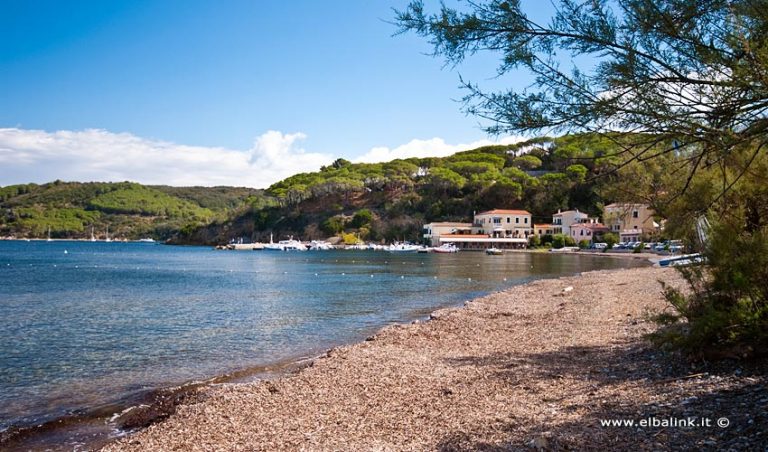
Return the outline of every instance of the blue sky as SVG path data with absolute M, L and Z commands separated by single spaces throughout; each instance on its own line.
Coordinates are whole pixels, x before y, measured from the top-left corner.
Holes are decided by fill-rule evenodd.
M 488 140 L 475 119 L 460 113 L 459 75 L 489 84 L 522 84 L 521 79 L 491 80 L 497 63 L 495 55 L 477 55 L 458 68 L 445 68 L 442 60 L 423 55 L 432 49 L 423 39 L 411 34 L 394 36 L 392 8 L 404 8 L 406 1 L 146 1 L 30 1 L 5 2 L 0 20 L 0 185 L 58 178 L 68 180 L 134 180 L 149 183 L 264 186 L 294 172 L 312 170 L 336 156 L 360 161 L 419 155 L 441 155 Z M 216 177 L 213 164 L 222 166 L 222 174 Z M 491 140 L 512 141 L 510 137 L 495 137 Z M 242 178 L 238 172 L 259 172 Z

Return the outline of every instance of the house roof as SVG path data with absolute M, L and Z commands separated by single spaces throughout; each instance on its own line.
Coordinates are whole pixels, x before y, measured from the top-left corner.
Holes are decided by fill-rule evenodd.
M 637 207 L 650 207 L 646 204 L 638 203 L 612 203 L 610 204 L 605 206 L 604 208 L 612 208 L 625 209 Z
M 471 227 L 473 223 L 455 222 L 432 222 L 434 223 L 429 223 L 424 226 L 430 225 L 434 227 L 436 226 L 453 227 Z
M 584 212 L 582 212 L 577 209 L 572 209 L 574 210 L 570 210 L 558 212 L 553 214 L 553 216 L 557 216 L 562 215 L 568 213 L 575 213 L 577 214 L 588 215 Z
M 489 238 L 489 234 L 443 234 L 439 237 L 444 238 Z
M 496 209 L 478 213 L 475 215 L 492 215 L 496 214 L 501 215 L 531 215 L 529 211 L 523 210 L 512 210 Z
M 534 224 L 533 227 L 536 228 L 550 228 L 555 226 L 552 224 Z
M 577 223 L 572 225 L 571 224 L 571 229 L 576 229 L 581 228 L 593 230 L 608 230 L 609 228 L 601 223 Z

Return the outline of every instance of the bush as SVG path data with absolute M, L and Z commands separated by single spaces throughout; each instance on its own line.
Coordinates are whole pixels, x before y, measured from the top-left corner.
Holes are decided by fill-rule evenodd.
M 325 232 L 330 235 L 335 235 L 340 233 L 343 231 L 345 224 L 344 218 L 340 216 L 334 216 L 325 220 L 321 225 L 321 229 Z
M 576 246 L 576 242 L 574 238 L 570 236 L 565 236 L 565 238 L 564 243 L 565 241 L 565 246 L 572 247 Z
M 581 249 L 585 249 L 589 248 L 590 244 L 590 241 L 586 240 L 582 240 L 578 242 L 578 247 Z
M 531 235 L 529 238 L 529 247 L 533 248 L 538 247 L 541 245 L 541 240 L 539 236 L 537 235 Z
M 651 336 L 655 341 L 662 344 L 680 347 L 700 357 L 742 357 L 766 352 L 768 345 L 768 286 L 765 282 L 768 278 L 768 226 L 749 232 L 738 226 L 734 227 L 720 224 L 711 230 L 708 244 L 703 253 L 706 259 L 706 264 L 677 267 L 690 287 L 690 295 L 663 284 L 665 297 L 676 313 L 656 317 L 657 322 L 670 326 Z
M 602 240 L 607 244 L 607 246 L 606 250 L 609 249 L 613 248 L 614 245 L 619 242 L 619 237 L 614 233 L 605 233 Z
M 565 241 L 566 237 L 562 234 L 556 234 L 552 236 L 552 247 L 556 249 L 559 249 L 564 247 L 566 242 Z

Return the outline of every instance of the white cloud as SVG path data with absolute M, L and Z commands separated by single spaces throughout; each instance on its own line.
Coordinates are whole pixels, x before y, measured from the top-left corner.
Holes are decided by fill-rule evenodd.
M 328 165 L 337 157 L 329 154 L 308 152 L 299 145 L 306 137 L 304 133 L 285 134 L 279 131 L 268 131 L 256 138 L 250 150 L 237 150 L 218 147 L 188 146 L 165 141 L 145 139 L 129 133 L 115 133 L 100 129 L 52 132 L 14 128 L 0 128 L 0 186 L 31 182 L 42 183 L 60 179 L 70 181 L 134 181 L 147 184 L 161 184 L 179 186 L 206 186 L 225 185 L 264 188 L 281 179 L 300 172 L 317 171 L 323 165 Z M 411 157 L 445 156 L 460 151 L 492 144 L 507 144 L 521 141 L 520 137 L 505 137 L 498 141 L 482 140 L 467 144 L 450 145 L 440 138 L 425 140 L 416 139 L 395 148 L 375 147 L 353 161 L 357 162 L 378 162 Z
M 519 136 L 507 136 L 496 141 L 486 140 L 481 140 L 465 144 L 458 144 L 454 145 L 448 144 L 441 138 L 436 137 L 428 140 L 415 139 L 405 144 L 391 149 L 387 147 L 375 147 L 371 149 L 366 153 L 354 159 L 353 162 L 361 162 L 372 163 L 389 161 L 395 159 L 402 159 L 414 157 L 444 157 L 460 151 L 468 150 L 484 146 L 498 144 L 511 144 L 526 140 Z
M 306 137 L 303 133 L 286 134 L 276 131 L 269 131 L 258 137 L 250 150 L 235 150 L 218 147 L 186 146 L 164 141 L 144 139 L 128 133 L 115 133 L 98 129 L 51 132 L 13 128 L 0 128 L 0 186 L 18 183 L 51 181 L 57 179 L 79 181 L 120 181 L 129 180 L 149 184 L 163 184 L 180 186 L 201 185 L 205 186 L 228 185 L 263 187 L 298 172 L 315 171 L 334 160 L 332 155 L 307 152 L 297 144 Z

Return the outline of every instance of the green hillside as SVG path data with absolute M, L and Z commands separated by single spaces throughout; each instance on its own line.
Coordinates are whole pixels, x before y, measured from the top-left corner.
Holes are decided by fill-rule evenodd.
M 207 226 L 184 230 L 177 240 L 183 243 L 208 243 L 223 242 L 240 237 L 256 240 L 268 240 L 271 233 L 276 239 L 291 235 L 307 240 L 351 233 L 364 240 L 419 240 L 423 223 L 434 221 L 470 221 L 474 212 L 496 208 L 522 208 L 531 212 L 535 223 L 550 223 L 552 214 L 559 209 L 577 208 L 594 215 L 602 215 L 602 205 L 618 200 L 649 202 L 657 194 L 638 190 L 654 190 L 654 180 L 666 177 L 663 168 L 666 156 L 653 164 L 636 162 L 619 169 L 618 164 L 624 161 L 617 144 L 608 136 L 582 134 L 551 138 L 544 137 L 513 145 L 483 147 L 442 158 L 413 158 L 373 164 L 356 164 L 340 159 L 316 172 L 296 174 L 270 186 L 266 192 L 277 200 L 276 204 L 252 203 L 250 208 L 224 221 L 216 221 Z
M 47 236 L 49 232 L 53 238 L 89 238 L 92 231 L 96 237 L 104 238 L 108 228 L 111 237 L 131 239 L 150 237 L 160 240 L 171 238 L 184 228 L 198 228 L 218 219 L 223 219 L 237 214 L 237 208 L 244 208 L 246 201 L 263 197 L 263 191 L 245 188 L 219 187 L 214 188 L 149 186 L 129 182 L 113 183 L 88 183 L 55 181 L 47 184 L 28 184 L 0 187 L 0 236 L 12 236 L 20 238 L 38 238 Z
M 132 239 L 146 237 L 186 244 L 224 243 L 233 239 L 262 240 L 292 236 L 307 240 L 344 235 L 372 241 L 403 239 L 419 241 L 423 224 L 432 221 L 470 221 L 474 212 L 496 208 L 522 208 L 531 212 L 535 223 L 547 223 L 558 209 L 576 208 L 599 217 L 603 205 L 615 201 L 657 202 L 681 180 L 665 168 L 674 167 L 675 156 L 668 155 L 650 162 L 634 162 L 621 168 L 617 165 L 625 160 L 616 142 L 609 136 L 582 134 L 551 138 L 544 137 L 513 145 L 489 146 L 458 153 L 442 158 L 412 158 L 372 164 L 364 163 L 354 164 L 342 158 L 316 172 L 296 174 L 274 184 L 266 190 L 231 187 L 187 187 L 147 186 L 129 182 L 105 183 L 54 182 L 40 185 L 30 184 L 0 187 L 0 236 L 45 237 L 49 230 L 53 238 L 88 238 L 93 230 L 97 237 L 103 237 L 108 227 L 112 237 Z M 663 213 L 663 205 L 658 204 L 656 210 Z

